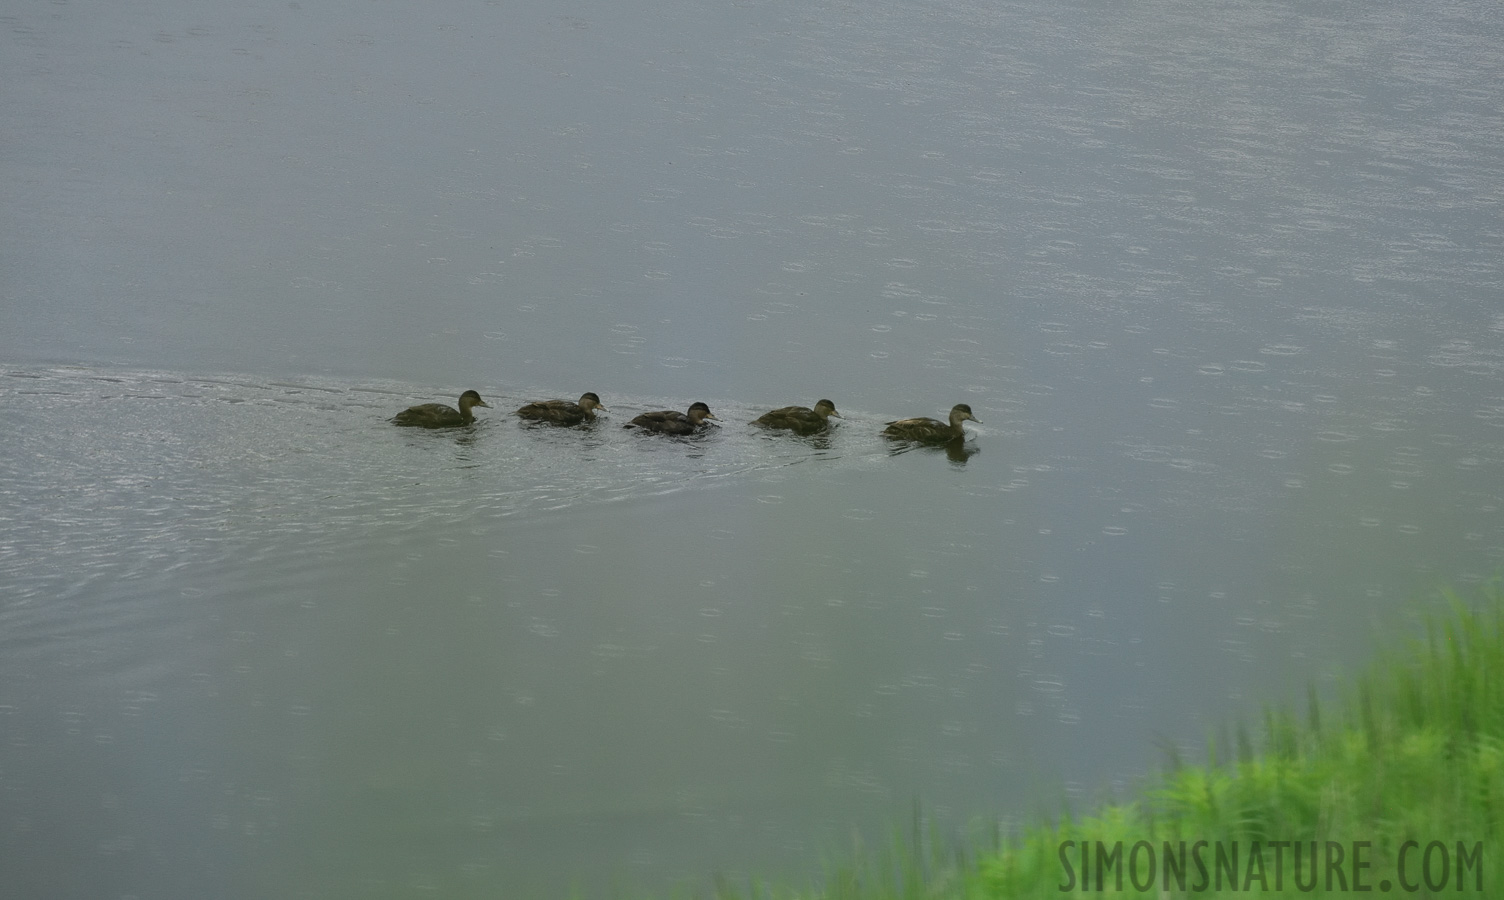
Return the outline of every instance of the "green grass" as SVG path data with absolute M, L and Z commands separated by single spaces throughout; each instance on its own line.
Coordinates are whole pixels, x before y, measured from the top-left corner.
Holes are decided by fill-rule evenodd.
M 1010 840 L 973 840 L 969 849 L 926 833 L 919 820 L 885 847 L 857 851 L 855 864 L 830 868 L 823 885 L 804 890 L 768 884 L 716 884 L 716 900 L 932 900 L 936 898 L 1215 897 L 1356 895 L 1350 856 L 1355 842 L 1368 842 L 1364 879 L 1375 897 L 1458 895 L 1455 867 L 1444 891 L 1428 892 L 1420 865 L 1429 842 L 1441 841 L 1454 868 L 1459 847 L 1467 855 L 1482 847 L 1481 859 L 1469 865 L 1461 896 L 1504 896 L 1501 831 L 1504 820 L 1504 591 L 1494 582 L 1471 607 L 1450 594 L 1451 613 L 1430 623 L 1426 638 L 1385 655 L 1368 673 L 1352 682 L 1335 708 L 1323 708 L 1312 690 L 1303 718 L 1284 708 L 1265 711 L 1262 749 L 1240 729 L 1233 759 L 1218 764 L 1215 746 L 1208 766 L 1184 766 L 1177 763 L 1133 802 L 1105 806 L 1094 815 L 1034 828 Z M 1078 852 L 1081 841 L 1110 850 L 1121 841 L 1124 862 L 1136 842 L 1145 841 L 1162 861 L 1164 847 L 1206 841 L 1206 879 L 1190 867 L 1184 891 L 1173 877 L 1166 891 L 1161 874 L 1150 891 L 1136 891 L 1125 872 L 1122 892 L 1114 891 L 1116 869 L 1105 872 L 1104 891 L 1097 892 L 1094 867 L 1088 891 L 1082 889 Z M 1310 866 L 1309 842 L 1316 841 L 1324 863 L 1313 891 L 1301 890 L 1291 870 L 1293 848 L 1283 848 L 1283 890 L 1276 890 L 1273 841 L 1299 841 L 1305 849 L 1301 878 L 1308 883 L 1318 872 Z M 1193 890 L 1215 873 L 1215 847 L 1230 853 L 1235 841 L 1242 864 L 1235 885 Z M 1324 875 L 1328 840 L 1342 846 L 1344 885 L 1334 878 L 1329 892 Z M 1079 842 L 1068 853 L 1078 879 L 1074 890 L 1061 891 L 1069 876 L 1059 854 L 1065 841 Z M 1420 891 L 1408 894 L 1397 882 L 1399 855 L 1411 840 L 1404 874 Z M 1264 879 L 1247 881 L 1254 841 L 1260 842 Z M 1378 887 L 1386 879 L 1395 880 L 1389 895 Z

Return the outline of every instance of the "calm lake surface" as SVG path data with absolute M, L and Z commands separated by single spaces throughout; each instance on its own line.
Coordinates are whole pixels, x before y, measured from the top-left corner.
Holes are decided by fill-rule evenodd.
M 1207 736 L 1367 663 L 1382 638 L 1412 632 L 1436 588 L 1491 579 L 1504 563 L 1504 14 L 1495 2 L 749 2 L 116 3 L 31 2 L 0 8 L 0 880 L 19 896 L 304 897 L 544 896 L 706 885 L 714 873 L 808 879 L 852 843 L 906 824 L 914 806 L 947 833 L 980 821 L 1020 822 L 1129 788 L 1176 745 L 1196 757 Z M 895 452 L 876 435 L 889 418 L 943 414 L 962 401 L 978 415 L 964 450 Z M 388 425 L 390 414 L 470 388 L 493 404 L 473 427 L 436 433 Z M 613 410 L 593 429 L 528 428 L 510 413 L 525 401 L 590 391 Z M 824 398 L 846 416 L 825 438 L 773 437 L 745 424 L 768 408 Z M 640 411 L 708 402 L 723 426 L 693 440 L 648 436 L 619 427 Z

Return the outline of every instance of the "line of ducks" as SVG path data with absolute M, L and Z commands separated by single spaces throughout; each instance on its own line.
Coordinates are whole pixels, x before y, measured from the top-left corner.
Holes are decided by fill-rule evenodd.
M 968 404 L 957 404 L 950 411 L 948 423 L 923 416 L 887 422 L 882 434 L 886 438 L 932 444 L 945 444 L 963 439 L 962 421 L 970 420 L 979 423 Z M 475 390 L 467 390 L 458 398 L 459 409 L 438 403 L 417 405 L 400 412 L 390 420 L 395 425 L 431 428 L 449 428 L 469 425 L 475 421 L 473 407 L 491 408 Z M 587 392 L 576 402 L 555 399 L 528 403 L 516 410 L 516 415 L 525 420 L 560 426 L 573 426 L 595 421 L 597 410 L 608 411 L 594 392 Z M 843 418 L 830 400 L 820 399 L 814 407 L 790 406 L 772 410 L 751 423 L 766 428 L 786 430 L 802 435 L 813 435 L 829 430 L 829 417 Z M 648 432 L 675 435 L 690 435 L 709 427 L 706 420 L 717 418 L 704 402 L 694 402 L 684 414 L 673 409 L 647 412 L 637 416 L 625 427 L 636 427 Z

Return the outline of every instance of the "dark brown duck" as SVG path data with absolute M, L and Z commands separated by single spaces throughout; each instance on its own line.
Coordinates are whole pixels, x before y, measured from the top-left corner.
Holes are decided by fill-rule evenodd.
M 523 419 L 563 426 L 572 426 L 595 421 L 595 410 L 608 411 L 601 403 L 598 395 L 593 392 L 587 392 L 580 397 L 578 403 L 559 399 L 533 402 L 525 405 L 516 410 L 516 414 Z
M 764 414 L 752 423 L 766 428 L 789 430 L 802 435 L 810 435 L 829 429 L 829 417 L 843 418 L 829 399 L 820 399 L 813 409 L 799 406 L 792 406 L 776 409 Z
M 958 404 L 950 411 L 949 424 L 927 417 L 920 417 L 898 420 L 888 423 L 882 433 L 886 438 L 934 444 L 942 444 L 965 437 L 961 422 L 968 420 L 980 422 L 972 413 L 968 404 Z
M 393 416 L 389 421 L 396 425 L 431 428 L 445 428 L 469 425 L 476 421 L 471 409 L 476 406 L 491 408 L 475 390 L 467 390 L 458 398 L 459 410 L 445 404 L 435 403 L 424 404 L 411 407 Z
M 687 435 L 695 433 L 705 427 L 705 419 L 717 419 L 704 402 L 696 402 L 689 407 L 687 413 L 666 410 L 644 413 L 634 418 L 626 427 L 636 426 L 651 432 L 675 435 Z

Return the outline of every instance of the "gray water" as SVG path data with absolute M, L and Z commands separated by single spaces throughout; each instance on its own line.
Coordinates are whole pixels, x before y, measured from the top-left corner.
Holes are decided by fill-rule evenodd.
M 806 879 L 860 834 L 873 841 L 919 808 L 945 831 L 980 820 L 1020 822 L 1130 788 L 1177 745 L 1196 755 L 1206 736 L 1366 664 L 1381 638 L 1413 631 L 1437 586 L 1480 583 L 1504 565 L 1503 15 L 1493 2 L 658 4 L 53 2 L 0 6 L 0 878 L 22 897 L 560 896 L 571 887 L 706 885 L 714 873 Z M 942 414 L 959 401 L 977 412 L 964 452 L 896 451 L 876 436 L 888 418 Z M 591 429 L 526 428 L 509 413 L 523 401 L 597 391 L 613 412 Z M 824 439 L 772 437 L 745 424 L 767 408 L 823 398 L 847 417 Z M 470 388 L 493 403 L 471 429 L 398 430 L 387 416 Z M 639 411 L 708 401 L 723 427 L 689 441 L 618 428 Z

